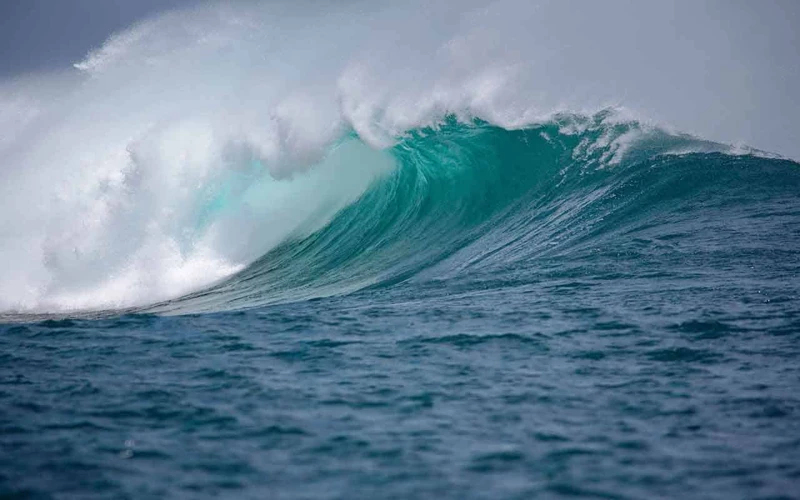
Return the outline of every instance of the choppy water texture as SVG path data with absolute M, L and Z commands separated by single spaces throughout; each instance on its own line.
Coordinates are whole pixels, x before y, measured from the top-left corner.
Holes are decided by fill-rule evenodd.
M 412 131 L 387 150 L 372 153 L 354 132 L 332 147 L 327 156 L 345 163 L 365 158 L 393 165 L 357 200 L 316 231 L 294 235 L 237 274 L 199 293 L 138 309 L 70 317 L 6 314 L 0 335 L 0 493 L 11 498 L 527 498 L 795 498 L 800 488 L 800 165 L 612 119 L 605 113 L 591 117 L 565 116 L 517 131 L 449 118 L 436 127 Z M 236 209 L 250 195 L 211 190 L 201 201 L 197 223 Z

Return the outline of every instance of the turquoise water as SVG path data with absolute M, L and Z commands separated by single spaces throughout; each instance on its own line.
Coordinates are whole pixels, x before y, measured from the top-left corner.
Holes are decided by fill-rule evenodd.
M 517 131 L 449 118 L 436 126 L 411 131 L 390 148 L 375 153 L 352 132 L 328 151 L 330 162 L 385 161 L 392 165 L 356 200 L 320 226 L 297 232 L 235 275 L 191 295 L 131 310 L 0 316 L 0 494 L 10 498 L 522 498 L 794 498 L 800 485 L 800 164 L 619 120 L 602 113 L 594 116 L 565 115 Z M 260 165 L 250 163 L 245 171 L 202 192 L 194 232 L 267 188 L 259 184 Z

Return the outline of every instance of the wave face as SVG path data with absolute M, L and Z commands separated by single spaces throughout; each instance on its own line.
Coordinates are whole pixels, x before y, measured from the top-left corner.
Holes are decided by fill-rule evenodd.
M 565 270 L 586 259 L 604 260 L 612 268 L 626 268 L 626 273 L 663 271 L 678 275 L 689 262 L 683 251 L 710 253 L 725 267 L 740 247 L 754 245 L 747 238 L 747 227 L 763 219 L 786 237 L 798 234 L 800 171 L 794 162 L 735 152 L 722 145 L 615 120 L 613 111 L 590 116 L 562 115 L 545 124 L 511 131 L 480 121 L 464 123 L 452 118 L 434 127 L 413 130 L 385 153 L 393 166 L 379 178 L 355 202 L 338 212 L 324 227 L 310 234 L 291 236 L 243 270 L 207 290 L 146 309 L 155 312 L 185 313 L 239 309 L 344 294 L 365 288 L 380 289 L 401 282 L 432 282 L 454 279 L 482 280 L 511 273 L 515 278 L 490 285 L 501 288 L 536 281 L 544 263 L 556 261 Z M 355 150 L 365 147 L 354 133 L 330 150 L 326 161 L 338 162 L 346 147 Z M 758 253 L 780 253 L 783 243 L 764 241 Z M 734 222 L 735 226 L 721 232 L 720 227 Z

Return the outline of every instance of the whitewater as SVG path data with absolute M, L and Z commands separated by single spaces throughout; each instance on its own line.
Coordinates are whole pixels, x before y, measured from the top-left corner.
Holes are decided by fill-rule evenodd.
M 782 1 L 763 6 L 733 2 L 466 2 L 210 2 L 159 13 L 114 34 L 72 65 L 0 80 L 0 446 L 0 496 L 44 498 L 428 498 L 663 498 L 793 498 L 800 476 L 798 373 L 800 322 L 800 150 L 797 145 L 800 77 L 794 7 Z

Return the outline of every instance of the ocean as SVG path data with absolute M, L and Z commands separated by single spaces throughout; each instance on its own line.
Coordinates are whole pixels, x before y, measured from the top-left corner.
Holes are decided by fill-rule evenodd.
M 278 108 L 265 137 L 263 129 L 232 128 L 230 115 L 162 115 L 153 123 L 128 108 L 124 128 L 116 118 L 97 124 L 124 92 L 160 89 L 148 79 L 125 83 L 132 73 L 103 58 L 130 54 L 110 49 L 81 64 L 96 73 L 0 152 L 29 167 L 4 184 L 0 289 L 0 486 L 1 498 L 325 498 L 616 498 L 791 499 L 800 489 L 800 163 L 776 154 L 681 133 L 606 107 L 592 112 L 559 111 L 512 123 L 474 107 L 435 107 L 434 114 L 394 121 L 398 128 L 364 126 L 352 101 L 347 120 L 321 129 L 308 124 L 305 106 Z M 84 99 L 105 85 L 125 89 L 102 103 Z M 398 110 L 384 104 L 385 115 L 366 114 L 372 126 Z M 108 43 L 145 44 L 141 37 L 123 36 Z M 53 190 L 31 195 L 44 178 Z M 7 210 L 27 201 L 31 212 Z M 287 126 L 288 109 L 302 118 Z M 110 74 L 95 68 L 112 63 Z

